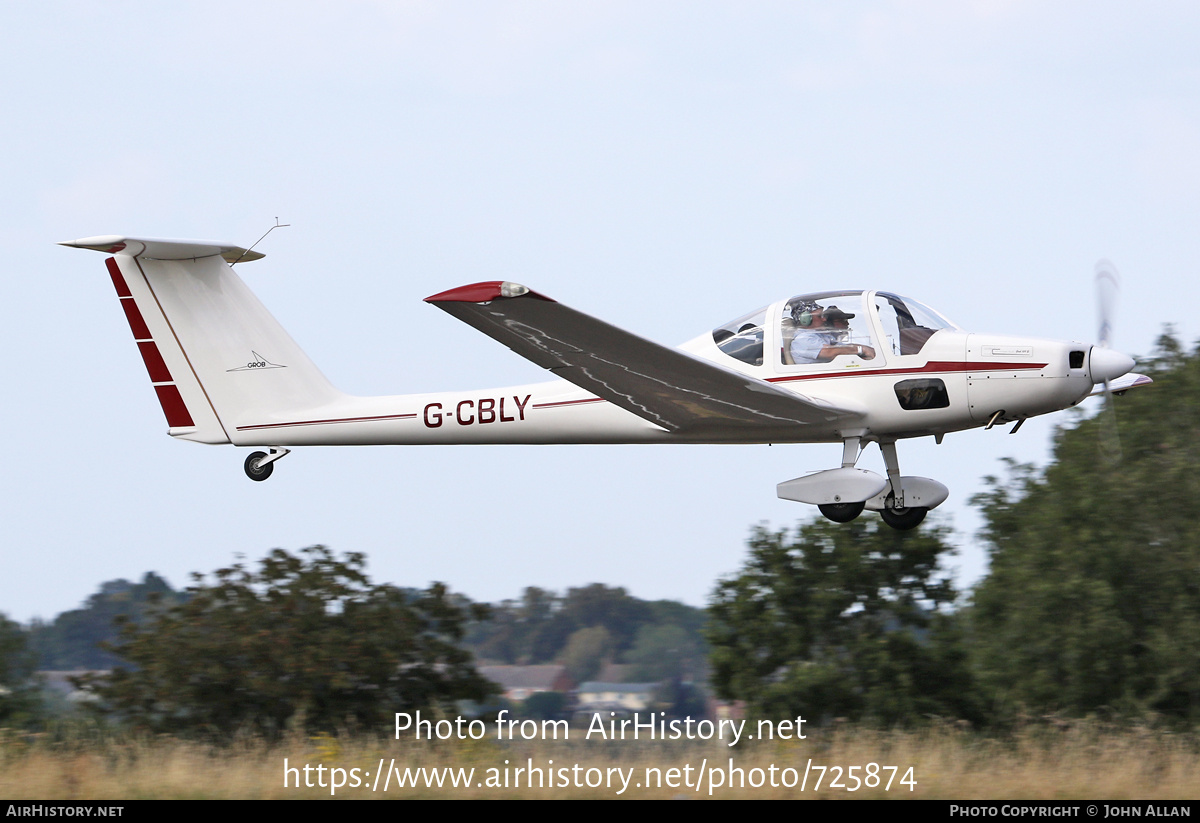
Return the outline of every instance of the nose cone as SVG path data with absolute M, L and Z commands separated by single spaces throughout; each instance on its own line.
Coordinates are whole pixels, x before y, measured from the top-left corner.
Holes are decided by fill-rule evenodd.
M 1098 347 L 1093 347 L 1091 350 L 1089 374 L 1094 384 L 1100 384 L 1114 380 L 1132 370 L 1135 364 L 1134 360 L 1129 356 L 1111 349 Z

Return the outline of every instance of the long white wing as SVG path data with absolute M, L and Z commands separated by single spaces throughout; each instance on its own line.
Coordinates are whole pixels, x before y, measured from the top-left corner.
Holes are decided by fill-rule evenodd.
M 514 284 L 495 281 L 460 287 L 425 299 L 562 378 L 630 412 L 671 431 L 694 433 L 746 428 L 792 430 L 799 426 L 822 426 L 861 419 L 865 410 L 803 396 L 642 338 Z

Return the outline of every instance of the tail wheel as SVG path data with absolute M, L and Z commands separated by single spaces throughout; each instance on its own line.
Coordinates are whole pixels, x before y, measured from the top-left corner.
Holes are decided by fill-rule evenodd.
M 244 466 L 245 473 L 251 480 L 258 481 L 263 481 L 270 477 L 273 471 L 274 463 L 261 464 L 261 461 L 269 456 L 264 452 L 256 451 L 249 455 L 245 461 Z
M 842 523 L 846 523 L 851 521 L 858 517 L 864 509 L 865 503 L 862 502 L 850 503 L 821 504 L 818 507 L 822 515 L 835 522 Z
M 909 507 L 907 508 L 884 508 L 879 512 L 882 518 L 887 525 L 894 529 L 905 531 L 916 528 L 925 518 L 929 510 L 925 507 Z

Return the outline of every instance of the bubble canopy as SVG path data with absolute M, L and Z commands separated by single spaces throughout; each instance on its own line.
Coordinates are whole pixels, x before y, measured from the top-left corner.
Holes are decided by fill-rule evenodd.
M 775 364 L 786 367 L 823 364 L 844 357 L 853 357 L 869 365 L 879 364 L 885 356 L 906 356 L 920 353 L 929 339 L 940 330 L 960 328 L 935 310 L 918 301 L 887 292 L 863 291 L 829 291 L 798 295 L 738 317 L 712 330 L 713 343 L 726 355 L 750 366 L 764 366 L 767 351 L 779 351 Z

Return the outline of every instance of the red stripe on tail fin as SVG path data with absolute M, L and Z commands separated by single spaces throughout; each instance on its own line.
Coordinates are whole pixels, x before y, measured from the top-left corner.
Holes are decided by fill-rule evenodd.
M 151 339 L 151 335 L 145 322 L 133 298 L 122 298 L 120 302 L 126 316 L 135 340 L 147 340 Z
M 165 385 L 155 385 L 154 388 L 167 420 L 169 426 L 173 428 L 195 426 L 194 422 L 178 389 L 173 383 Z
M 119 298 L 124 298 L 133 297 L 127 285 L 114 257 L 110 257 L 106 259 L 106 264 Z
M 173 379 L 165 362 L 155 343 L 151 340 L 144 340 L 137 343 L 152 383 L 162 383 L 173 382 Z

